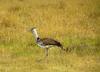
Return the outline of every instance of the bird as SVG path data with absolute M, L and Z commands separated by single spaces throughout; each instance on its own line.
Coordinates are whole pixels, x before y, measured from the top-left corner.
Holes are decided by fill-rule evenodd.
M 54 39 L 50 38 L 40 38 L 38 35 L 36 27 L 33 27 L 32 29 L 31 27 L 31 31 L 35 38 L 35 40 L 38 46 L 41 48 L 45 49 L 46 58 L 48 55 L 48 51 L 51 47 L 56 46 L 59 48 L 61 48 L 61 50 L 66 51 L 63 47 L 63 45 L 58 41 Z

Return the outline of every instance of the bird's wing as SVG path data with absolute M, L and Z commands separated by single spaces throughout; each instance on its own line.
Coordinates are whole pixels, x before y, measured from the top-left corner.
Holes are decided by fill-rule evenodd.
M 62 46 L 61 43 L 53 39 L 49 38 L 43 38 L 40 40 L 44 43 L 43 44 L 47 45 L 51 45 Z

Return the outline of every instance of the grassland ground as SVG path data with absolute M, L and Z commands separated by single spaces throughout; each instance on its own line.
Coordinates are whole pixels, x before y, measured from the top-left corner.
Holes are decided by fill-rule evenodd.
M 100 72 L 100 30 L 100 1 L 98 0 L 48 0 L 0 0 L 0 72 Z M 54 38 L 62 43 L 64 47 L 70 49 L 71 51 L 66 53 L 60 52 L 60 48 L 55 48 L 50 49 L 49 53 L 49 57 L 47 59 L 48 61 L 43 60 L 39 62 L 40 59 L 44 57 L 44 50 L 38 47 L 35 43 L 34 38 L 29 30 L 29 29 L 36 26 L 40 37 L 47 37 Z

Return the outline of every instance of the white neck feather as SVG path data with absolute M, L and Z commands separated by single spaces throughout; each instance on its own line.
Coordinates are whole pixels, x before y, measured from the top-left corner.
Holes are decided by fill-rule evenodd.
M 38 38 L 39 37 L 35 28 L 32 32 L 34 36 L 35 34 L 35 38 Z

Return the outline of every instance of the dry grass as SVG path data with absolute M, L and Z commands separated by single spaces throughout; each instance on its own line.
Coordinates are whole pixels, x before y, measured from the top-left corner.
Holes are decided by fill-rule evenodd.
M 99 72 L 100 70 L 100 61 L 99 63 L 100 57 L 99 58 L 100 52 L 100 46 L 99 29 L 100 29 L 99 25 L 100 21 L 100 1 L 98 0 L 83 0 L 85 1 L 79 0 L 48 0 L 10 0 L 0 0 L 0 72 L 50 72 Z M 50 51 L 50 55 L 48 58 L 48 63 L 44 60 L 40 61 L 37 61 L 43 57 L 43 49 L 41 49 L 35 44 L 34 39 L 29 31 L 30 27 L 37 27 L 40 36 L 43 37 L 49 37 L 54 38 L 58 40 L 63 44 L 65 48 L 67 47 L 72 51 L 68 53 L 60 53 L 59 49 L 52 48 Z

